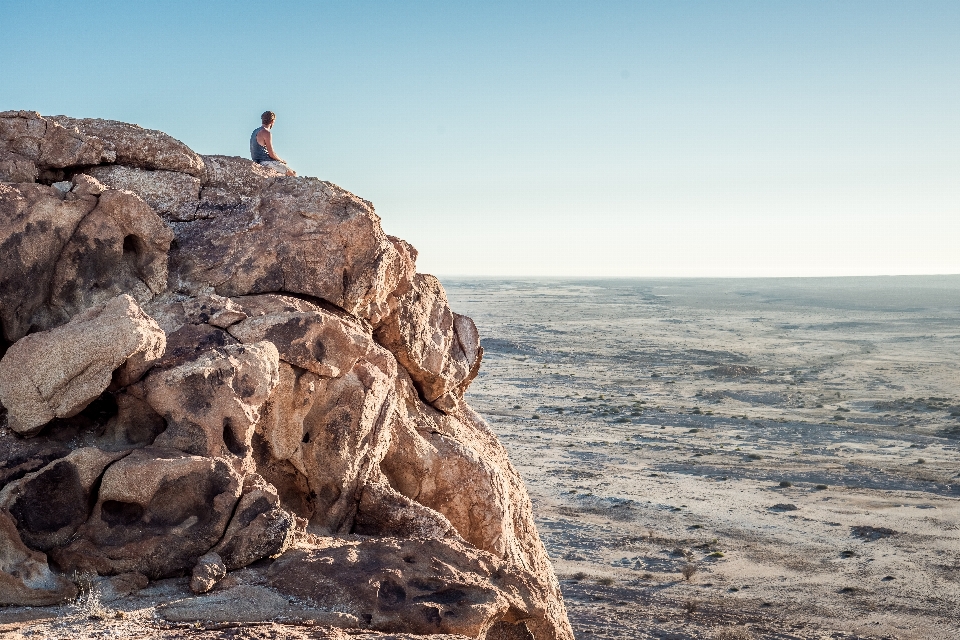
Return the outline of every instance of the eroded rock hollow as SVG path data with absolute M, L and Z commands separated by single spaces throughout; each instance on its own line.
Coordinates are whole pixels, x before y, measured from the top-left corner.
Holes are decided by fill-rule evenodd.
M 0 605 L 56 604 L 76 595 L 72 575 L 128 576 L 134 582 L 192 575 L 193 591 L 227 599 L 226 575 L 257 562 L 263 569 L 262 599 L 297 597 L 339 624 L 387 633 L 458 634 L 480 639 L 568 639 L 572 637 L 557 581 L 537 533 L 525 489 L 497 437 L 462 398 L 483 358 L 478 332 L 470 319 L 452 312 L 439 280 L 416 272 L 414 247 L 383 232 L 371 203 L 316 178 L 286 177 L 241 158 L 199 155 L 166 134 L 119 122 L 61 117 L 23 111 L 0 114 Z

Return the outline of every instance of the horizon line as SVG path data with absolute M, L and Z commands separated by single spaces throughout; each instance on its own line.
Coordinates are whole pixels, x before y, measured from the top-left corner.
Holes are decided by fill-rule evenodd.
M 770 280 L 777 279 L 784 280 L 819 279 L 823 280 L 830 279 L 899 278 L 944 277 L 958 277 L 960 273 L 919 273 L 895 274 L 819 275 L 812 276 L 800 275 L 774 275 L 770 276 L 742 275 L 733 276 L 725 275 L 682 275 L 678 276 L 668 275 L 556 275 L 516 274 L 502 275 L 480 274 L 438 274 L 427 274 L 439 278 L 482 279 L 550 279 L 595 280 L 599 279 L 610 280 L 669 280 L 692 280 L 696 279 L 725 280 L 765 279 Z

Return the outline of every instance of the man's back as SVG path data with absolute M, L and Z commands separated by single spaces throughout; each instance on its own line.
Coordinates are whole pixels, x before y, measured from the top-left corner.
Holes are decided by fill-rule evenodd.
M 268 150 L 265 145 L 260 144 L 257 139 L 258 133 L 262 131 L 264 127 L 259 127 L 252 132 L 250 140 L 250 151 L 252 160 L 259 163 L 271 160 Z

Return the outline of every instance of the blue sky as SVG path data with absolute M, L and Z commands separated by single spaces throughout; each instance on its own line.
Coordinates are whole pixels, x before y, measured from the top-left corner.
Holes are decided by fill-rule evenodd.
M 420 270 L 445 275 L 692 276 L 791 276 L 960 273 L 960 3 L 954 2 L 242 2 L 0 2 L 5 35 L 0 41 L 0 108 L 123 120 L 166 131 L 202 153 L 246 155 L 249 135 L 265 108 L 278 112 L 275 147 L 300 173 L 330 180 L 375 203 L 387 232 L 404 237 L 420 249 Z

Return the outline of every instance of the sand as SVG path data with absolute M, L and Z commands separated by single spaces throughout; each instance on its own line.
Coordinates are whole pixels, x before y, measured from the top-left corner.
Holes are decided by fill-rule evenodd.
M 484 336 L 485 362 L 467 397 L 500 435 L 530 490 L 540 533 L 554 562 L 578 638 L 705 638 L 740 629 L 760 638 L 960 638 L 960 330 L 960 277 L 871 279 L 734 281 L 445 281 L 453 308 L 474 318 Z M 687 581 L 680 572 L 688 564 L 695 572 Z

